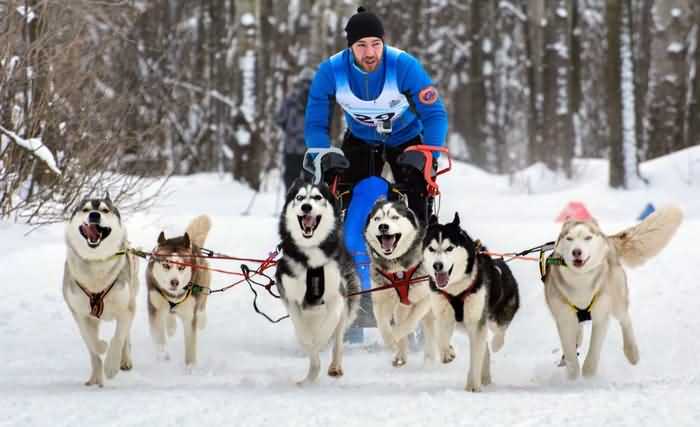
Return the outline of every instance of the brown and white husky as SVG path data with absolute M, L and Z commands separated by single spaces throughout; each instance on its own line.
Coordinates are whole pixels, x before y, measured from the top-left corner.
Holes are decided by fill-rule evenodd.
M 201 249 L 211 227 L 211 222 L 209 216 L 201 215 L 192 220 L 183 235 L 167 239 L 162 231 L 159 235 L 157 245 L 146 269 L 146 280 L 148 291 L 148 309 L 151 333 L 156 345 L 159 359 L 166 360 L 170 358 L 166 345 L 166 334 L 171 337 L 176 329 L 176 316 L 181 319 L 184 331 L 185 351 L 185 364 L 189 369 L 195 365 L 197 357 L 197 334 L 206 324 L 206 305 L 210 283 L 210 275 L 207 262 L 202 256 Z

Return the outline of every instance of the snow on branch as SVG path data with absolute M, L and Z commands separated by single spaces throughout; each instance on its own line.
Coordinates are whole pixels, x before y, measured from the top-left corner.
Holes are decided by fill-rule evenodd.
M 527 16 L 518 8 L 510 2 L 508 1 L 502 0 L 499 4 L 500 8 L 509 10 L 512 13 L 520 20 L 523 22 L 527 22 Z
M 15 133 L 4 128 L 5 127 L 0 126 L 0 132 L 6 135 L 18 145 L 28 150 L 35 156 L 44 162 L 52 171 L 58 175 L 62 175 L 57 166 L 54 156 L 48 148 L 42 143 L 41 139 L 37 138 L 26 139 L 22 138 Z

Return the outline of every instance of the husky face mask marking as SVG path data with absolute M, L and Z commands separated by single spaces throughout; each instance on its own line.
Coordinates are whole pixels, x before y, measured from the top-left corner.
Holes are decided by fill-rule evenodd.
M 336 219 L 334 206 L 330 194 L 326 188 L 300 182 L 293 186 L 288 195 L 285 207 L 285 217 L 287 229 L 298 245 L 307 247 L 316 246 L 328 236 L 335 226 Z
M 186 292 L 185 287 L 190 283 L 193 274 L 193 270 L 191 266 L 180 265 L 183 264 L 190 264 L 194 262 L 189 237 L 186 233 L 183 237 L 171 239 L 165 239 L 164 233 L 161 232 L 158 238 L 158 246 L 156 250 L 159 255 L 163 255 L 153 264 L 152 271 L 158 286 L 164 291 L 174 297 L 180 296 Z
M 101 199 L 86 199 L 77 205 L 72 215 L 66 231 L 69 241 L 75 249 L 84 252 L 84 256 L 104 256 L 113 254 L 119 250 L 122 243 L 120 237 L 124 236 L 119 212 L 107 196 Z
M 365 230 L 365 239 L 375 252 L 388 259 L 394 259 L 399 257 L 406 253 L 418 233 L 417 222 L 414 214 L 410 210 L 400 203 L 388 202 L 380 202 L 375 207 L 369 217 Z
M 605 241 L 605 237 L 598 232 L 593 228 L 582 222 L 573 222 L 565 225 L 559 237 L 555 250 L 565 261 L 566 265 L 570 267 L 573 272 L 586 272 L 598 265 L 601 260 L 608 254 L 608 246 Z
M 473 263 L 473 251 L 466 250 L 468 245 L 473 247 L 473 243 L 459 226 L 459 218 L 457 214 L 452 223 L 442 225 L 435 223 L 429 226 L 424 242 L 423 265 L 432 278 L 438 288 L 445 288 L 455 278 L 461 276 L 461 273 L 467 271 L 468 265 Z

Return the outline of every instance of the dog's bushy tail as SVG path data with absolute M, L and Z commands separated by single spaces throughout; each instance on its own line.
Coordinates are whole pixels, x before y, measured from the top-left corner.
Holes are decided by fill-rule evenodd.
M 609 237 L 622 261 L 629 267 L 635 267 L 641 265 L 651 258 L 657 255 L 669 242 L 682 222 L 683 215 L 681 209 L 675 206 L 661 208 L 650 215 L 640 223 Z
M 205 241 L 211 228 L 211 221 L 208 215 L 200 215 L 193 219 L 187 227 L 186 231 L 189 236 L 191 242 L 194 246 L 199 247 L 203 247 Z

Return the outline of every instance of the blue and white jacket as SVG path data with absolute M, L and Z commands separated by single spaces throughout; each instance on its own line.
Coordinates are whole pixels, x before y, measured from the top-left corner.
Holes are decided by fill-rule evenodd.
M 337 102 L 343 108 L 346 124 L 354 136 L 369 143 L 383 143 L 389 146 L 401 145 L 422 133 L 424 145 L 442 146 L 446 140 L 448 122 L 444 105 L 430 79 L 418 60 L 409 54 L 393 47 L 385 46 L 381 62 L 375 71 L 367 73 L 356 64 L 350 48 L 344 49 L 321 64 L 312 82 L 305 115 L 305 143 L 308 148 L 330 148 L 329 128 L 332 116 L 333 102 Z M 392 132 L 388 137 L 376 132 L 375 121 L 389 119 L 392 123 Z

